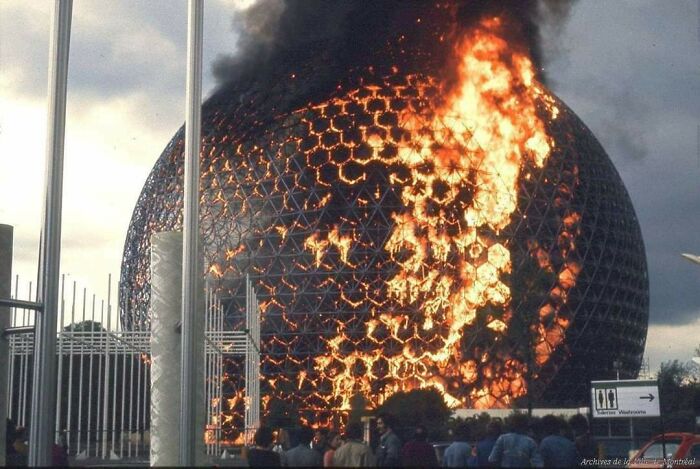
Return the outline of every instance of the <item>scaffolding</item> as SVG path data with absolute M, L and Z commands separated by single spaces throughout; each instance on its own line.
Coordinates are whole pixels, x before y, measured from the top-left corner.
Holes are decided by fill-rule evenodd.
M 83 289 L 79 298 L 76 281 L 72 283 L 72 289 L 67 295 L 65 276 L 62 276 L 56 361 L 58 382 L 55 404 L 55 443 L 65 447 L 69 455 L 81 459 L 148 459 L 150 439 L 150 330 L 124 330 L 119 321 L 112 321 L 112 305 L 110 292 L 106 302 Z M 206 290 L 205 325 L 205 393 L 206 417 L 205 440 L 207 455 L 220 455 L 222 440 L 222 384 L 225 358 L 244 357 L 246 365 L 245 392 L 246 411 L 244 433 L 248 442 L 260 423 L 260 391 L 259 387 L 260 347 L 260 311 L 255 292 L 250 280 L 246 279 L 245 329 L 224 331 L 224 309 L 220 298 L 210 290 Z M 11 308 L 12 333 L 9 337 L 8 417 L 19 427 L 27 427 L 30 417 L 31 374 L 34 350 L 34 311 L 18 308 Z M 14 299 L 18 298 L 19 279 L 15 276 Z M 28 297 L 32 297 L 32 282 L 28 286 Z

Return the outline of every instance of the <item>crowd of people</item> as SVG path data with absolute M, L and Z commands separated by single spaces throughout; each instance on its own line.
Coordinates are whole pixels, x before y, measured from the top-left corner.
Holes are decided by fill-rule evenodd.
M 268 427 L 260 427 L 255 435 L 255 445 L 244 453 L 250 467 L 543 467 L 577 467 L 585 460 L 597 457 L 597 448 L 590 434 L 587 418 L 582 415 L 574 415 L 567 421 L 551 414 L 532 422 L 526 414 L 515 413 L 504 422 L 499 419 L 489 419 L 486 424 L 470 419 L 458 422 L 450 431 L 452 441 L 446 448 L 439 461 L 437 448 L 430 442 L 427 428 L 420 424 L 410 429 L 409 436 L 404 443 L 397 432 L 395 419 L 390 414 L 379 414 L 375 424 L 380 437 L 373 448 L 365 441 L 362 423 L 350 422 L 342 432 L 321 428 L 314 430 L 308 427 L 302 427 L 289 431 L 282 429 L 275 432 Z
M 28 441 L 29 435 L 26 427 L 18 426 L 10 419 L 6 419 L 6 450 L 5 457 L 7 467 L 23 467 L 28 465 L 28 458 L 29 450 Z M 61 435 L 61 444 L 54 444 L 52 447 L 52 465 L 59 467 L 68 467 L 68 452 L 64 432 Z

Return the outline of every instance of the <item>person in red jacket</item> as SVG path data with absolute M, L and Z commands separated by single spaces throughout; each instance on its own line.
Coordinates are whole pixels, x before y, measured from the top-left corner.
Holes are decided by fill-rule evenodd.
M 411 440 L 404 445 L 401 451 L 401 462 L 404 467 L 438 467 L 438 463 L 434 448 L 427 442 L 428 438 L 428 434 L 426 429 L 422 424 L 416 427 L 412 440 Z

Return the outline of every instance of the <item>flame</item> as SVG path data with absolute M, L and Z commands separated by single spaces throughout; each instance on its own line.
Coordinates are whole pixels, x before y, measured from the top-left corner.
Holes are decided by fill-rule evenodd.
M 269 393 L 285 401 L 292 392 L 307 410 L 351 409 L 351 396 L 361 393 L 376 407 L 394 392 L 431 387 L 439 390 L 450 407 L 508 407 L 528 392 L 528 383 L 562 346 L 571 320 L 562 313 L 569 292 L 575 285 L 582 265 L 570 259 L 580 232 L 581 215 L 567 208 L 577 181 L 575 172 L 556 186 L 555 206 L 561 212 L 561 229 L 553 241 L 527 240 L 528 254 L 536 266 L 554 279 L 543 303 L 532 310 L 533 320 L 523 333 L 531 335 L 534 363 L 510 353 L 505 338 L 518 330 L 512 287 L 513 261 L 510 233 L 518 216 L 520 183 L 531 180 L 547 163 L 554 147 L 545 119 L 556 120 L 560 112 L 556 102 L 536 80 L 533 65 L 525 53 L 512 49 L 505 40 L 505 24 L 497 18 L 487 18 L 470 30 L 455 47 L 454 84 L 426 75 L 407 75 L 404 83 L 387 78 L 339 93 L 330 100 L 301 109 L 288 119 L 303 130 L 279 141 L 280 162 L 293 153 L 308 172 L 308 178 L 289 170 L 294 188 L 311 189 L 302 209 L 316 213 L 337 205 L 349 205 L 332 191 L 335 184 L 368 188 L 366 194 L 359 190 L 355 202 L 367 214 L 391 190 L 399 196 L 400 208 L 390 214 L 391 228 L 381 247 L 381 261 L 370 260 L 374 240 L 367 239 L 372 215 L 343 214 L 326 224 L 301 218 L 277 224 L 259 234 L 261 249 L 265 235 L 286 243 L 299 238 L 300 260 L 293 263 L 298 272 L 327 273 L 313 290 L 338 292 L 334 304 L 338 318 L 308 316 L 303 320 L 288 316 L 287 306 L 295 301 L 299 285 L 287 280 L 286 271 L 278 278 L 265 280 L 265 267 L 252 265 L 251 269 L 259 275 L 265 312 L 274 311 L 291 337 L 271 336 L 263 346 L 292 351 L 302 333 L 323 322 L 333 325 L 332 332 L 319 335 L 324 351 L 308 360 L 290 353 L 285 356 L 264 355 L 264 367 L 297 370 L 293 377 L 280 373 L 264 377 Z M 222 168 L 232 181 L 275 180 L 278 169 L 259 147 L 236 146 L 237 163 Z M 236 211 L 252 219 L 259 213 L 241 194 Z M 354 272 L 364 269 L 392 272 L 376 283 Z M 228 410 L 246 405 L 239 391 L 227 400 Z M 225 253 L 228 262 L 246 250 L 238 241 Z M 298 210 L 290 196 L 283 196 L 280 210 Z M 208 270 L 219 279 L 228 270 L 215 262 Z M 374 182 L 375 172 L 386 172 L 388 183 Z M 261 153 L 257 170 L 245 163 Z M 223 425 L 232 424 L 233 418 L 225 415 Z M 283 289 L 292 299 L 278 296 Z
M 452 407 L 470 403 L 476 407 L 507 406 L 527 391 L 524 381 L 525 365 L 514 359 L 507 360 L 497 372 L 493 366 L 477 367 L 472 359 L 465 368 L 461 346 L 464 329 L 473 325 L 479 309 L 489 304 L 506 309 L 512 297 L 504 276 L 511 271 L 510 253 L 499 233 L 510 224 L 517 205 L 518 180 L 521 168 L 526 161 L 541 169 L 550 154 L 552 143 L 537 112 L 537 100 L 543 93 L 534 80 L 532 62 L 524 55 L 511 53 L 506 42 L 498 36 L 500 21 L 486 20 L 459 45 L 459 84 L 434 115 L 425 115 L 409 110 L 401 114 L 400 122 L 409 135 L 388 162 L 397 161 L 410 170 L 401 195 L 406 210 L 393 216 L 394 228 L 385 246 L 400 269 L 386 284 L 388 296 L 403 306 L 417 306 L 423 317 L 410 319 L 404 316 L 381 314 L 367 324 L 367 337 L 379 344 L 384 333 L 404 345 L 402 354 L 390 358 L 379 348 L 370 352 L 358 351 L 343 355 L 340 346 L 350 341 L 341 322 L 335 338 L 327 340 L 330 355 L 316 358 L 316 369 L 320 376 L 332 383 L 334 397 L 341 397 L 341 408 L 349 409 L 349 397 L 357 391 L 372 396 L 373 368 L 380 360 L 385 361 L 392 384 L 376 398 L 378 404 L 391 392 L 419 387 L 437 387 Z M 443 374 L 461 374 L 462 383 L 474 383 L 479 375 L 492 378 L 491 383 L 472 390 L 467 400 L 453 396 L 442 378 Z M 382 153 L 393 143 L 380 133 L 364 130 L 364 140 L 369 144 L 368 157 L 361 164 L 383 159 Z M 320 265 L 329 243 L 338 247 L 337 227 L 321 242 L 314 233 L 305 244 Z M 369 107 L 381 96 L 379 87 L 350 92 L 350 99 Z M 437 347 L 421 349 L 413 339 L 424 340 L 419 330 L 430 332 Z M 508 330 L 508 321 L 492 317 L 487 327 L 498 333 Z M 570 287 L 577 272 L 569 267 L 558 275 L 564 287 Z M 364 172 L 349 178 L 341 168 L 339 177 L 352 185 L 364 179 Z M 344 244 L 341 259 L 346 265 L 352 266 L 347 260 L 348 244 Z M 552 117 L 556 117 L 556 106 L 547 100 Z M 552 338 L 546 343 L 556 347 L 562 341 Z M 365 372 L 361 377 L 353 371 L 359 365 Z M 471 193 L 465 194 L 465 184 L 468 180 Z M 400 332 L 412 328 L 412 337 Z M 335 363 L 332 374 L 327 372 L 330 363 Z M 342 106 L 348 101 L 338 100 L 334 104 Z

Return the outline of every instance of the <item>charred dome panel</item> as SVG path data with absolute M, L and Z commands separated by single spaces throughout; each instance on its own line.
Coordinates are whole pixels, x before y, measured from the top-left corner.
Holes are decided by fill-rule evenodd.
M 263 392 L 266 406 L 273 397 L 292 402 L 311 419 L 329 411 L 349 408 L 351 395 L 362 393 L 376 406 L 395 391 L 436 386 L 452 407 L 509 407 L 528 394 L 552 404 L 584 402 L 589 379 L 610 373 L 614 359 L 622 359 L 624 376 L 635 376 L 640 364 L 647 328 L 648 288 L 644 250 L 639 227 L 626 190 L 603 149 L 576 116 L 535 80 L 529 59 L 509 50 L 509 60 L 500 60 L 507 45 L 487 33 L 500 25 L 485 22 L 460 44 L 456 85 L 421 73 L 359 71 L 355 86 L 338 87 L 330 96 L 283 113 L 259 114 L 260 95 L 255 92 L 220 92 L 205 106 L 203 124 L 201 223 L 207 270 L 212 285 L 231 302 L 231 322 L 235 323 L 241 277 L 251 274 L 263 308 Z M 127 235 L 120 289 L 121 319 L 126 327 L 148 327 L 150 234 L 181 227 L 183 154 L 181 131 L 160 156 L 140 197 Z M 228 422 L 241 412 L 235 365 L 231 365 Z

